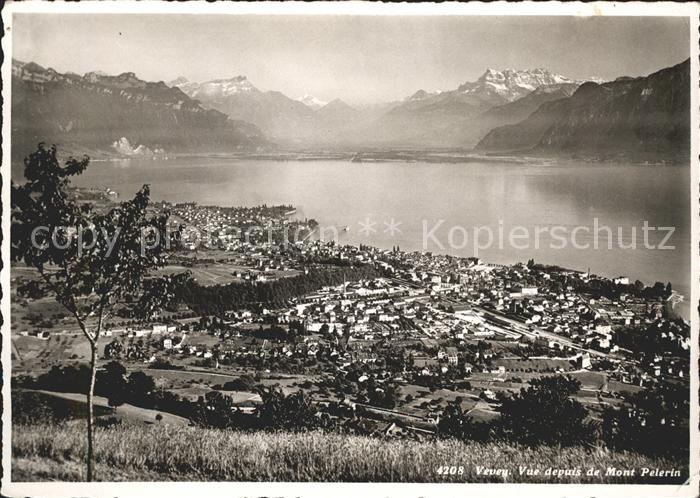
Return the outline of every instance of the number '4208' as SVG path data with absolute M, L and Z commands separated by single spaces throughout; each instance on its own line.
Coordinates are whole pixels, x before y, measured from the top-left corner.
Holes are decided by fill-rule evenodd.
M 453 466 L 446 465 L 437 467 L 437 475 L 464 475 L 464 466 Z

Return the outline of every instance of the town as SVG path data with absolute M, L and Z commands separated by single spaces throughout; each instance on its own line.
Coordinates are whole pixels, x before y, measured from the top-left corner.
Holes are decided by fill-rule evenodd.
M 302 391 L 339 421 L 364 419 L 365 432 L 419 436 L 433 432 L 446 406 L 455 403 L 474 420 L 487 422 L 498 418 L 498 406 L 504 395 L 517 392 L 535 378 L 567 374 L 582 383 L 575 397 L 597 418 L 605 406 L 618 406 L 626 394 L 635 393 L 661 382 L 688 384 L 690 337 L 689 324 L 675 315 L 673 305 L 678 298 L 669 285 L 658 283 L 650 287 L 622 276 L 611 279 L 529 261 L 511 265 L 495 265 L 474 258 L 341 245 L 314 239 L 315 220 L 295 220 L 293 206 L 240 208 L 159 203 L 152 209 L 169 211 L 174 225 L 186 226 L 164 272 L 190 272 L 191 288 L 178 302 L 147 323 L 129 316 L 127 309 L 111 318 L 100 342 L 104 364 L 117 358 L 131 370 L 144 369 L 174 394 L 194 402 L 217 390 L 231 397 L 235 408 L 249 413 L 262 401 L 254 386 L 275 386 L 287 394 Z M 71 317 L 59 313 L 54 321 L 38 313 L 13 321 L 13 373 L 34 373 L 66 360 L 81 360 L 74 343 L 81 339 L 78 331 L 69 327 Z M 26 272 L 14 267 L 15 304 L 32 310 L 43 300 Z M 247 301 L 224 299 L 243 288 L 256 290 Z M 251 238 L 249 227 L 263 227 Z M 289 232 L 303 234 L 290 243 Z

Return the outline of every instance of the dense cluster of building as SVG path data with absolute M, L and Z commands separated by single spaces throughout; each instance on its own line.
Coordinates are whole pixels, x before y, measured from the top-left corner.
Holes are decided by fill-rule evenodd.
M 623 293 L 615 299 L 579 291 L 592 279 L 605 280 L 582 272 L 531 265 L 489 265 L 477 259 L 383 250 L 370 247 L 343 246 L 315 241 L 302 244 L 299 255 L 339 260 L 351 264 L 372 264 L 382 269 L 385 277 L 365 281 L 347 282 L 296 298 L 290 307 L 278 309 L 236 310 L 221 318 L 221 331 L 207 331 L 221 336 L 221 343 L 215 349 L 196 346 L 196 337 L 191 337 L 179 351 L 233 363 L 240 358 L 264 358 L 256 363 L 263 366 L 277 358 L 314 357 L 344 370 L 354 363 L 364 364 L 385 363 L 383 356 L 392 345 L 401 344 L 402 370 L 388 373 L 405 377 L 407 369 L 418 375 L 457 375 L 465 378 L 476 372 L 489 373 L 501 378 L 520 369 L 517 362 L 500 360 L 542 356 L 562 360 L 560 371 L 570 369 L 601 369 L 623 382 L 643 385 L 661 377 L 683 378 L 688 373 L 689 329 L 687 323 L 672 317 L 663 300 L 650 300 Z M 661 347 L 651 355 L 641 355 L 620 338 L 633 334 L 643 336 L 658 333 Z M 271 327 L 288 330 L 292 323 L 299 334 L 271 336 L 263 342 L 241 345 L 230 339 L 243 335 L 254 336 Z M 165 350 L 171 349 L 173 342 L 167 338 L 161 344 Z M 481 342 L 488 345 L 487 350 L 470 347 Z M 612 284 L 627 285 L 622 277 Z
M 156 208 L 166 210 L 171 214 L 171 222 L 182 227 L 181 242 L 184 249 L 190 250 L 203 249 L 218 249 L 230 251 L 251 249 L 279 244 L 286 240 L 292 242 L 306 239 L 316 223 L 312 220 L 300 221 L 292 218 L 297 213 L 293 206 L 224 207 L 214 206 L 203 206 L 191 202 L 174 204 L 160 203 Z
M 203 249 L 197 259 L 228 267 L 234 279 L 256 285 L 292 274 L 301 275 L 311 267 L 337 271 L 370 265 L 380 278 L 352 279 L 274 303 L 233 308 L 218 316 L 171 316 L 154 323 L 108 328 L 104 335 L 112 338 L 109 351 L 127 359 L 211 368 L 242 367 L 257 371 L 304 374 L 333 372 L 358 384 L 380 390 L 389 383 L 457 390 L 492 403 L 498 390 L 517 390 L 535 376 L 567 372 L 600 372 L 605 380 L 598 391 L 606 392 L 608 379 L 635 387 L 651 385 L 662 379 L 686 382 L 689 370 L 690 324 L 674 315 L 673 305 L 678 296 L 662 286 L 647 288 L 624 277 L 610 279 L 564 268 L 537 265 L 533 261 L 511 265 L 488 264 L 479 259 L 322 242 L 308 236 L 316 228 L 314 220 L 294 221 L 292 207 L 225 208 L 188 203 L 156 206 L 170 211 L 173 223 L 183 225 L 181 250 Z M 300 241 L 282 237 L 293 229 L 305 234 Z M 181 264 L 189 258 L 176 250 L 171 257 Z

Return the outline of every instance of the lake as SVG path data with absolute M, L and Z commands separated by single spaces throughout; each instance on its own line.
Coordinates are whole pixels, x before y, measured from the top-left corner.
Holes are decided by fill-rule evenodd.
M 343 161 L 279 161 L 209 158 L 198 157 L 163 160 L 137 159 L 109 162 L 95 162 L 74 183 L 80 186 L 110 187 L 126 199 L 145 183 L 151 184 L 152 199 L 176 202 L 188 201 L 226 206 L 270 204 L 291 204 L 297 207 L 299 216 L 317 219 L 321 226 L 339 228 L 339 242 L 391 248 L 398 245 L 402 250 L 425 250 L 462 256 L 476 255 L 489 263 L 510 263 L 530 260 L 611 276 L 623 275 L 648 283 L 668 281 L 687 298 L 681 311 L 687 316 L 687 302 L 690 298 L 690 172 L 688 167 L 595 163 L 568 161 L 534 163 L 480 162 L 453 164 L 385 162 L 381 163 L 354 163 Z M 643 233 L 645 220 L 649 227 L 674 227 L 672 235 L 668 229 L 647 230 L 646 246 Z M 489 231 L 493 242 L 487 247 Z

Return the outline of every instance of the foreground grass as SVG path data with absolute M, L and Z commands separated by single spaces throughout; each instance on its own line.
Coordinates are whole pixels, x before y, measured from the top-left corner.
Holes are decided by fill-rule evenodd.
M 575 482 L 605 483 L 634 482 L 684 482 L 688 470 L 678 461 L 650 458 L 628 452 L 610 452 L 604 449 L 564 448 L 522 448 L 500 443 L 479 444 L 454 441 L 425 441 L 389 440 L 313 432 L 301 434 L 279 433 L 247 433 L 186 427 L 124 425 L 96 430 L 96 462 L 98 480 L 115 480 L 302 481 L 392 482 Z M 15 481 L 64 480 L 83 480 L 86 449 L 83 423 L 76 421 L 59 426 L 37 425 L 12 427 L 12 476 Z M 607 466 L 626 469 L 656 468 L 681 470 L 683 478 L 604 477 Z M 558 469 L 583 469 L 580 477 L 525 476 L 519 474 L 519 466 L 538 468 L 543 474 L 549 466 Z M 477 466 L 509 470 L 507 477 L 479 475 Z M 463 466 L 464 473 L 445 477 L 436 472 L 443 465 Z M 591 467 L 601 469 L 601 476 L 585 476 L 585 470 Z

